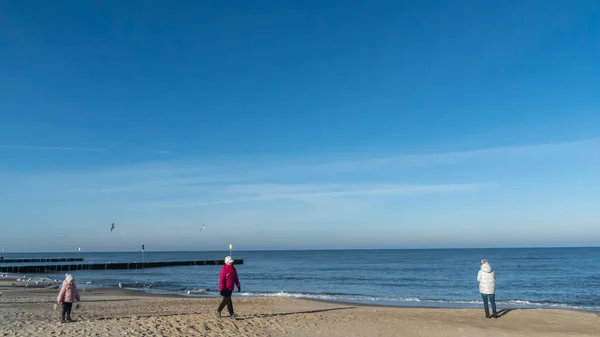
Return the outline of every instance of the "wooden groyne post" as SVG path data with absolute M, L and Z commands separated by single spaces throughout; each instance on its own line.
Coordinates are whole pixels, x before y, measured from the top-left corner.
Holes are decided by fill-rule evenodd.
M 14 273 L 19 274 L 28 273 L 32 274 L 49 273 L 55 273 L 71 271 L 94 270 L 127 270 L 132 269 L 155 268 L 177 266 L 215 266 L 224 264 L 224 260 L 202 260 L 198 261 L 166 261 L 144 262 L 127 262 L 105 263 L 56 264 L 52 265 L 33 265 L 11 266 L 0 266 L 0 273 Z M 244 263 L 243 259 L 238 259 L 234 262 L 239 265 Z
M 82 258 L 30 258 L 12 259 L 8 259 L 0 258 L 0 263 L 47 263 L 70 262 L 80 262 L 85 260 Z

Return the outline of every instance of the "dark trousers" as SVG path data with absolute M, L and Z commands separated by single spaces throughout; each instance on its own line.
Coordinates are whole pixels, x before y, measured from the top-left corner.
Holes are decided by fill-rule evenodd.
M 221 293 L 220 293 L 223 297 L 223 299 L 221 303 L 218 308 L 219 313 L 223 310 L 225 306 L 227 306 L 229 314 L 233 316 L 234 312 L 232 300 L 232 292 L 226 291 L 221 291 Z
M 496 306 L 495 299 L 495 294 L 482 294 L 482 295 L 484 306 L 486 317 L 491 316 L 489 315 L 488 298 L 492 308 L 493 316 L 497 316 Z
M 65 315 L 67 319 L 69 319 L 71 318 L 71 314 L 72 306 L 73 303 L 68 303 L 64 302 L 62 303 L 61 318 L 63 320 L 65 320 Z

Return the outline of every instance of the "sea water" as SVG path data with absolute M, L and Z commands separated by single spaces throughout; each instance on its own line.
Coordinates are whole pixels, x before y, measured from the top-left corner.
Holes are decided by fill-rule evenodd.
M 313 251 L 257 251 L 233 252 L 234 258 L 244 258 L 244 264 L 237 267 L 242 285 L 241 297 L 285 297 L 384 305 L 448 307 L 478 307 L 482 304 L 476 279 L 481 259 L 487 258 L 496 272 L 498 306 L 505 308 L 557 308 L 600 311 L 600 248 L 535 248 L 531 249 L 442 249 L 420 250 L 345 250 Z M 134 270 L 74 271 L 79 287 L 116 287 L 120 283 L 125 288 L 158 293 L 172 293 L 184 296 L 218 296 L 218 279 L 221 266 L 185 266 Z M 139 253 L 4 254 L 4 258 L 39 257 L 84 257 L 84 263 L 140 262 L 143 256 Z M 146 251 L 144 259 L 148 261 L 197 260 L 223 259 L 229 252 L 158 252 Z M 64 279 L 64 273 L 44 275 L 44 277 Z

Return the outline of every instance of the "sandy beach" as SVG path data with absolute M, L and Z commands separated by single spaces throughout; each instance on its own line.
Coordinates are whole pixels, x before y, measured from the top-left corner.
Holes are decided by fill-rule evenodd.
M 239 320 L 234 321 L 216 316 L 214 311 L 220 299 L 153 295 L 118 289 L 97 289 L 87 292 L 82 291 L 81 309 L 74 310 L 73 317 L 77 322 L 60 324 L 58 310 L 53 310 L 57 291 L 48 289 L 25 289 L 13 286 L 6 280 L 0 283 L 0 336 L 247 336 L 489 336 L 600 336 L 600 314 L 583 312 L 538 309 L 503 311 L 504 315 L 496 320 L 484 318 L 482 310 L 467 309 L 400 308 L 367 306 L 277 298 L 233 298 Z

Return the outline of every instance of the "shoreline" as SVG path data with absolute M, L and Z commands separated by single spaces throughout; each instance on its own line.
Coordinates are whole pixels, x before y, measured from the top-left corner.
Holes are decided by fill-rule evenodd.
M 483 303 L 481 304 L 481 308 L 469 307 L 438 306 L 408 305 L 397 305 L 375 304 L 370 304 L 350 302 L 335 301 L 304 298 L 300 300 L 304 300 L 330 304 L 345 305 L 351 305 L 363 307 L 379 308 L 380 307 L 387 308 L 416 309 L 424 309 L 447 310 L 483 310 Z M 600 318 L 600 311 L 571 308 L 543 308 L 539 307 L 515 308 L 503 308 L 497 306 L 498 312 L 503 311 L 532 310 L 557 311 L 561 311 L 583 313 L 589 313 L 598 315 Z
M 410 309 L 433 310 L 445 310 L 454 311 L 458 310 L 469 311 L 478 310 L 483 311 L 483 307 L 479 308 L 451 307 L 446 307 L 399 305 L 385 305 L 338 301 L 307 298 L 284 297 L 244 296 L 239 296 L 234 293 L 233 301 L 256 300 L 262 300 L 266 301 L 270 300 L 301 301 L 319 303 L 333 305 L 341 305 L 366 308 L 379 309 L 377 308 L 412 310 Z M 82 297 L 87 295 L 96 296 L 123 296 L 141 298 L 162 299 L 203 300 L 220 300 L 221 296 L 213 296 L 209 295 L 203 296 L 198 295 L 194 296 L 188 296 L 181 294 L 157 293 L 148 292 L 141 289 L 122 288 L 114 287 L 104 287 L 100 288 L 84 288 L 88 291 L 79 290 Z M 41 287 L 42 288 L 29 288 L 27 289 L 23 286 L 10 286 L 4 285 L 0 280 L 0 288 L 4 295 L 16 294 L 20 297 L 27 295 L 36 296 L 44 296 L 58 293 L 57 289 Z M 511 311 L 524 310 L 556 311 L 561 312 L 569 312 L 595 315 L 600 317 L 600 312 L 567 308 L 498 308 L 499 312 L 505 310 Z M 86 303 L 83 299 L 81 303 Z
M 429 309 L 454 310 L 475 310 L 479 309 L 483 310 L 483 303 L 469 303 L 469 305 L 461 306 L 451 302 L 447 302 L 447 305 L 437 305 L 433 304 L 429 305 L 417 304 L 421 301 L 409 302 L 398 302 L 403 304 L 367 303 L 356 301 L 346 301 L 312 298 L 309 296 L 277 296 L 239 295 L 236 292 L 234 298 L 241 299 L 264 299 L 277 298 L 295 300 L 301 300 L 340 305 L 351 305 L 363 307 L 386 308 L 406 308 Z M 140 295 L 141 296 L 192 299 L 196 298 L 201 299 L 217 299 L 222 298 L 217 294 L 212 294 L 208 293 L 204 295 L 200 293 L 194 294 L 189 294 L 166 290 L 157 292 L 147 291 L 147 288 L 119 288 L 114 286 L 106 287 L 86 287 L 79 287 L 80 293 L 96 293 L 104 290 L 109 291 L 120 291 L 128 294 L 132 296 Z M 600 309 L 570 307 L 567 305 L 534 305 L 530 306 L 506 305 L 497 300 L 498 311 L 505 310 L 511 311 L 520 310 L 560 310 L 587 313 L 594 313 L 600 315 Z M 61 282 L 48 286 L 43 286 L 31 285 L 27 288 L 23 285 L 7 285 L 8 282 L 14 283 L 17 278 L 11 279 L 5 278 L 0 280 L 0 291 L 2 288 L 40 290 L 57 291 Z M 404 303 L 415 303 L 414 305 Z
M 66 324 L 59 323 L 59 312 L 51 309 L 56 300 L 57 291 L 53 289 L 35 289 L 5 288 L 0 285 L 0 291 L 5 292 L 0 299 L 0 319 L 4 336 L 47 336 L 64 334 L 68 335 L 129 336 L 159 335 L 172 336 L 323 336 L 327 337 L 390 336 L 416 337 L 423 336 L 473 337 L 477 336 L 534 337 L 598 336 L 600 332 L 600 313 L 585 312 L 556 309 L 533 309 L 508 311 L 498 319 L 485 319 L 483 309 L 467 309 L 402 307 L 344 303 L 305 299 L 283 298 L 243 298 L 237 297 L 233 300 L 239 320 L 233 321 L 215 316 L 215 310 L 221 300 L 210 297 L 186 297 L 175 295 L 152 294 L 141 291 L 113 288 L 94 289 L 88 292 L 81 292 L 81 308 L 74 310 L 73 315 L 77 322 Z

